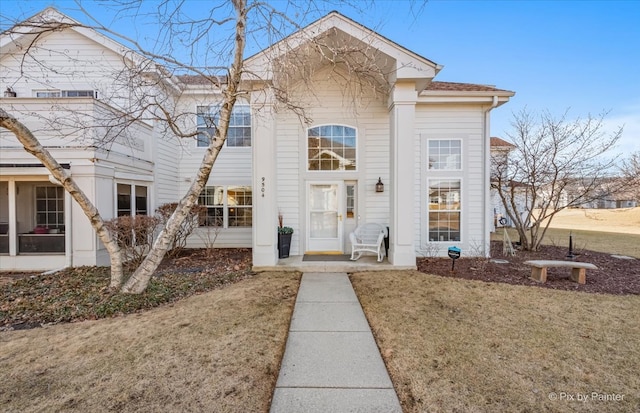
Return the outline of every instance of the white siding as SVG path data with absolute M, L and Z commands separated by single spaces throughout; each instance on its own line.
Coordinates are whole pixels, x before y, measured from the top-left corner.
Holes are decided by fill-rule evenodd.
M 294 227 L 291 251 L 291 255 L 300 255 L 306 251 L 306 228 L 307 222 L 306 197 L 307 183 L 312 181 L 333 180 L 349 180 L 358 181 L 358 212 L 362 222 L 375 222 L 387 225 L 389 221 L 389 204 L 388 191 L 381 194 L 375 192 L 375 184 L 379 177 L 388 183 L 389 171 L 389 130 L 388 111 L 386 107 L 386 96 L 376 95 L 370 91 L 354 90 L 354 85 L 345 84 L 343 76 L 337 76 L 328 69 L 315 73 L 310 82 L 291 88 L 290 96 L 306 109 L 305 115 L 313 121 L 306 126 L 296 114 L 282 110 L 277 114 L 277 206 L 284 219 L 284 225 Z M 307 128 L 326 124 L 337 124 L 356 128 L 358 141 L 357 160 L 357 171 L 334 172 L 330 171 L 307 171 Z
M 14 50 L 14 53 L 5 54 L 0 61 L 0 83 L 12 86 L 18 97 L 32 97 L 35 90 L 97 90 L 99 98 L 110 100 L 114 103 L 119 102 L 126 106 L 130 96 L 130 84 L 120 75 L 124 67 L 122 56 L 71 29 L 61 31 L 54 31 L 43 36 L 29 50 L 29 55 L 23 56 L 23 49 Z M 28 47 L 27 39 L 23 39 L 21 47 Z M 116 80 L 119 76 L 123 81 L 122 85 Z
M 416 152 L 421 157 L 416 170 L 416 185 L 415 200 L 417 220 L 415 235 L 417 253 L 428 244 L 428 213 L 427 206 L 428 196 L 426 187 L 429 178 L 452 178 L 461 179 L 462 183 L 461 199 L 462 203 L 461 218 L 461 243 L 456 242 L 434 243 L 441 246 L 440 254 L 445 256 L 448 246 L 457 245 L 462 249 L 463 254 L 482 253 L 485 238 L 484 225 L 486 217 L 483 194 L 488 189 L 488 182 L 484 183 L 483 152 L 483 133 L 484 115 L 481 106 L 459 105 L 418 105 L 416 111 L 416 129 L 417 135 Z M 427 139 L 462 139 L 462 171 L 436 171 L 428 169 L 428 162 L 425 158 Z
M 251 147 L 229 147 L 225 145 L 218 156 L 215 162 L 206 186 L 220 186 L 229 185 L 252 186 L 252 156 Z M 167 146 L 172 153 L 178 168 L 178 181 L 173 192 L 175 199 L 183 196 L 193 180 L 200 166 L 206 148 L 196 146 L 196 142 L 195 138 L 173 139 L 177 144 L 172 148 Z M 183 122 L 181 126 L 185 132 L 196 132 L 196 106 L 216 105 L 220 101 L 218 96 L 213 92 L 208 94 L 184 94 L 179 100 L 175 113 L 183 114 Z M 251 228 L 229 228 L 220 230 L 214 245 L 219 248 L 252 247 L 252 233 Z M 189 238 L 188 247 L 200 248 L 206 246 L 206 230 L 199 229 Z M 252 188 L 254 198 L 256 188 Z M 236 104 L 245 104 L 241 100 Z M 257 139 L 253 135 L 251 139 Z

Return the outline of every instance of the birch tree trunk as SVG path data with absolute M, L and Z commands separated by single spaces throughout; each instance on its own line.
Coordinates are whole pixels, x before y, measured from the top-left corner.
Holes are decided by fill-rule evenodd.
M 198 198 L 206 184 L 213 166 L 227 137 L 227 133 L 233 107 L 235 103 L 242 74 L 243 64 L 243 57 L 246 39 L 246 21 L 247 13 L 246 0 L 232 0 L 236 12 L 234 60 L 229 70 L 228 83 L 223 92 L 223 101 L 220 112 L 220 119 L 216 129 L 215 137 L 211 140 L 203 158 L 195 180 L 191 185 L 185 195 L 179 202 L 175 210 L 160 233 L 147 257 L 128 280 L 122 288 L 122 292 L 136 294 L 142 293 L 146 288 L 154 272 L 160 264 L 170 245 L 172 239 Z
M 42 145 L 28 128 L 5 110 L 0 107 L 0 126 L 12 132 L 23 146 L 26 151 L 36 157 L 62 185 L 79 205 L 89 220 L 110 255 L 111 273 L 110 287 L 119 288 L 123 281 L 123 266 L 121 249 L 106 227 L 102 218 L 97 209 L 70 175 Z

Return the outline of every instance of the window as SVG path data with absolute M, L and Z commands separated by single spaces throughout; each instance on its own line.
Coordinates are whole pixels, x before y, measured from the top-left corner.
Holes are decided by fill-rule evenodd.
M 251 187 L 245 186 L 214 186 L 212 187 L 205 187 L 199 198 L 198 203 L 207 207 L 206 216 L 201 219 L 201 226 L 217 226 L 225 228 L 240 227 L 252 227 L 252 191 Z
M 97 98 L 97 91 L 89 90 L 63 90 L 62 93 L 62 97 L 84 97 Z
M 246 105 L 234 105 L 227 134 L 226 146 L 231 147 L 251 147 L 251 119 L 250 106 Z M 215 136 L 216 126 L 219 120 L 219 106 L 199 106 L 197 109 L 197 132 L 198 130 L 197 143 L 197 147 L 207 147 L 211 138 Z
M 148 215 L 147 194 L 147 188 L 143 186 L 135 186 L 135 205 L 136 215 Z
M 310 128 L 308 131 L 308 171 L 335 171 L 356 170 L 356 130 L 350 127 L 335 125 L 329 125 Z
M 64 228 L 64 188 L 57 186 L 38 186 L 35 188 L 36 192 L 36 225 L 46 227 L 50 229 L 55 228 Z
M 97 98 L 97 91 L 89 90 L 44 90 L 40 91 L 35 91 L 35 96 L 38 98 L 52 98 L 67 97 L 71 98 L 76 97 L 84 97 Z
M 460 241 L 461 225 L 461 180 L 429 180 L 429 185 L 428 189 L 429 197 L 428 211 L 429 229 L 429 241 Z
M 201 219 L 201 226 L 224 226 L 224 187 L 205 187 L 199 197 L 198 204 L 208 207 L 207 208 L 206 216 Z
M 433 170 L 461 170 L 461 140 L 429 140 L 428 150 L 429 168 Z
M 134 210 L 136 215 L 148 215 L 148 202 L 147 187 L 145 186 L 125 184 L 117 184 L 117 216 L 129 216 Z M 134 198 L 131 194 L 135 194 Z
M 356 201 L 355 192 L 355 184 L 348 184 L 345 186 L 346 190 L 346 218 L 354 218 L 355 216 Z
M 57 98 L 61 96 L 61 92 L 58 90 L 52 90 L 48 91 L 36 91 L 34 95 L 38 98 Z

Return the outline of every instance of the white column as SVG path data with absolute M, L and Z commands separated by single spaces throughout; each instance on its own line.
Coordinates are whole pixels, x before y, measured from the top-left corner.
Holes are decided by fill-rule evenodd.
M 252 143 L 253 187 L 253 235 L 252 239 L 253 247 L 253 267 L 273 266 L 277 264 L 277 195 L 276 172 L 276 125 L 273 104 L 273 97 L 269 91 L 255 93 L 252 105 L 253 135 Z
M 72 215 L 72 211 L 73 199 L 69 192 L 65 190 L 64 195 L 64 210 L 65 238 L 65 266 L 69 267 L 73 266 L 73 254 L 72 233 L 71 229 L 73 224 Z
M 390 203 L 390 244 L 389 259 L 392 264 L 400 266 L 416 266 L 416 259 L 414 241 L 414 227 L 418 223 L 414 222 L 415 179 L 414 175 L 415 161 L 415 150 L 414 143 L 415 133 L 414 126 L 417 95 L 414 82 L 396 83 L 391 91 L 389 104 L 390 110 Z
M 10 179 L 8 182 L 8 222 L 9 226 L 8 230 L 9 252 L 9 256 L 17 256 L 17 246 L 18 242 L 17 235 L 17 220 L 16 197 L 16 183 L 15 179 Z

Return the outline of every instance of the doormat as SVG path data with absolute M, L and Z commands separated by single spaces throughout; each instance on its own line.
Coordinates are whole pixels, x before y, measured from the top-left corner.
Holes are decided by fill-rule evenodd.
M 340 254 L 319 255 L 311 254 L 304 254 L 302 261 L 322 261 L 326 262 L 335 261 L 350 261 L 350 255 Z

